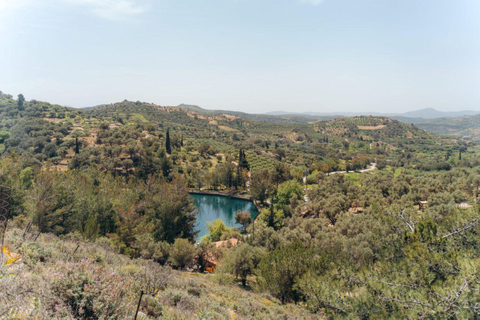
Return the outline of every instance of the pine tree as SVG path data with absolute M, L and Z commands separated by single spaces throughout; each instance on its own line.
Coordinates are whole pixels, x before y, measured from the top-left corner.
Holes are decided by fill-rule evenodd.
M 172 150 L 171 149 L 171 145 L 169 129 L 168 127 L 166 134 L 165 148 L 167 153 L 170 154 L 171 154 Z
M 75 144 L 75 154 L 79 154 L 79 142 L 78 137 L 76 137 Z

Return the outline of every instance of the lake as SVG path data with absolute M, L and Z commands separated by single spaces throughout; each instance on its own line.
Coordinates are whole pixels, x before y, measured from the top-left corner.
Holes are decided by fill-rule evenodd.
M 244 211 L 250 211 L 253 220 L 258 214 L 258 210 L 252 201 L 232 198 L 215 195 L 209 195 L 189 194 L 194 200 L 194 204 L 199 210 L 197 216 L 196 228 L 199 232 L 198 239 L 200 239 L 208 233 L 208 228 L 206 223 L 219 219 L 223 221 L 227 227 L 241 227 L 242 225 L 235 223 L 235 212 L 239 210 Z

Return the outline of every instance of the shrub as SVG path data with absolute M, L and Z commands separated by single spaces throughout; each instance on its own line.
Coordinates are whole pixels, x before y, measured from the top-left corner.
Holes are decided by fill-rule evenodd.
M 131 315 L 128 306 L 130 301 L 127 300 L 127 294 L 130 284 L 128 280 L 115 271 L 106 269 L 97 264 L 93 264 L 90 260 L 84 260 L 77 263 L 63 262 L 57 263 L 51 274 L 52 290 L 57 299 L 57 303 L 66 305 L 71 315 L 78 319 L 92 319 L 118 317 L 123 318 Z
M 176 239 L 171 251 L 170 250 L 170 255 L 169 260 L 172 265 L 177 268 L 182 269 L 189 267 L 193 265 L 196 252 L 194 245 L 186 239 L 182 239 L 178 238 L 180 239 Z

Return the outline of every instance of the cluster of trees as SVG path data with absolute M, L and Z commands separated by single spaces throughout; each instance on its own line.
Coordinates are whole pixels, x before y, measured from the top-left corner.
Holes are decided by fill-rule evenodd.
M 359 184 L 341 175 L 320 176 L 320 183 L 308 191 L 308 203 L 289 201 L 292 215 L 282 215 L 276 224 L 269 224 L 268 209 L 261 213 L 266 219 L 259 219 L 248 228 L 249 235 L 244 238 L 244 244 L 231 250 L 225 257 L 226 271 L 234 274 L 245 284 L 253 281 L 259 290 L 266 290 L 284 302 L 305 302 L 311 311 L 323 313 L 333 317 L 358 318 L 380 317 L 385 318 L 447 318 L 456 317 L 473 318 L 478 315 L 480 280 L 475 268 L 480 259 L 477 251 L 480 214 L 475 201 L 478 195 L 480 174 L 476 169 L 456 168 L 448 172 L 442 171 L 433 172 L 413 171 L 395 177 L 390 173 L 379 172 L 362 176 Z M 276 211 L 296 189 L 294 181 L 290 180 L 278 186 L 277 195 L 289 193 L 271 207 Z M 420 201 L 427 201 L 429 207 L 422 212 L 418 206 Z M 363 206 L 361 213 L 349 211 L 352 206 Z M 309 220 L 294 212 L 309 212 Z M 468 200 L 473 206 L 458 206 Z
M 94 240 L 99 237 L 107 236 L 112 240 L 119 251 L 133 257 L 141 255 L 136 245 L 138 235 L 150 235 L 155 242 L 173 244 L 177 238 L 187 239 L 192 242 L 197 234 L 194 228 L 196 210 L 189 195 L 189 190 L 184 180 L 176 177 L 170 181 L 161 175 L 151 175 L 146 179 L 128 178 L 103 172 L 92 166 L 84 170 L 71 170 L 64 172 L 59 172 L 50 168 L 42 169 L 24 168 L 16 155 L 1 161 L 2 173 L 0 184 L 11 186 L 13 197 L 12 215 L 28 221 L 30 226 L 35 226 L 35 232 L 52 233 L 59 235 L 65 235 L 71 233 L 79 233 L 87 240 Z

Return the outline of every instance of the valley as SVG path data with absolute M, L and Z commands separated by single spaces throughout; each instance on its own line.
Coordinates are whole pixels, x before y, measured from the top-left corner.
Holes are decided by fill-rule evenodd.
M 480 168 L 479 148 L 474 141 L 428 132 L 414 125 L 381 116 L 344 117 L 308 123 L 257 121 L 234 114 L 207 114 L 190 109 L 127 101 L 81 110 L 0 94 L 0 135 L 1 139 L 0 184 L 10 199 L 4 244 L 4 262 L 0 270 L 0 287 L 17 298 L 2 302 L 0 313 L 9 317 L 114 318 L 135 315 L 136 300 L 140 299 L 139 315 L 144 319 L 229 318 L 300 318 L 425 317 L 474 316 L 480 281 L 474 267 L 480 262 L 478 251 Z M 235 195 L 254 200 L 257 207 L 245 207 L 233 202 Z M 190 195 L 197 192 L 223 195 L 219 197 Z M 36 279 L 49 290 L 40 291 Z M 50 280 L 48 274 L 58 274 L 58 280 Z M 235 299 L 229 295 L 220 292 L 235 292 Z M 98 271 L 108 275 L 98 279 Z

